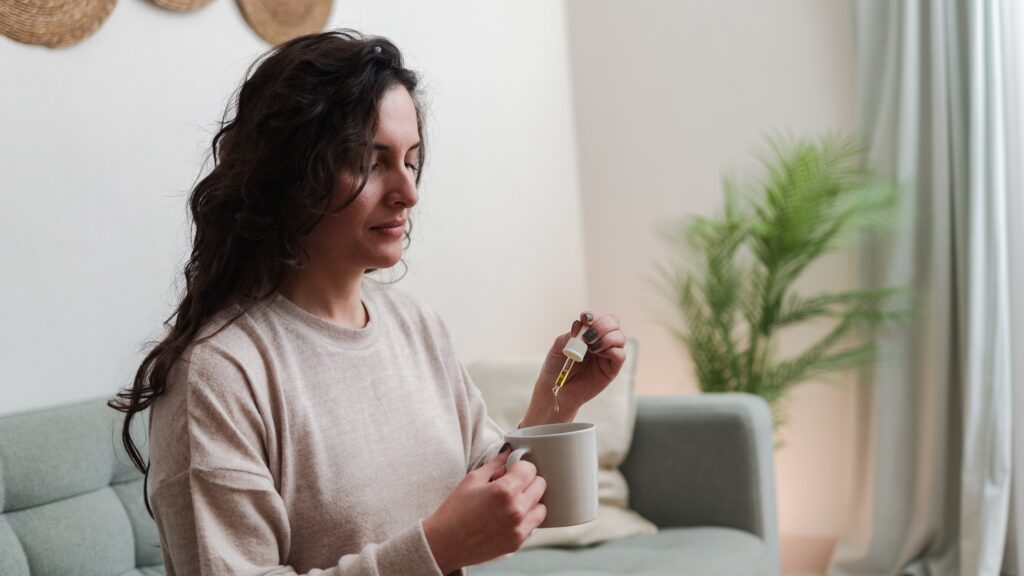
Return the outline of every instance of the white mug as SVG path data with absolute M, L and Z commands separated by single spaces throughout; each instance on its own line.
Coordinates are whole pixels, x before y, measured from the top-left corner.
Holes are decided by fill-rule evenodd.
M 598 495 L 596 431 L 593 423 L 560 423 L 534 426 L 515 430 L 506 434 L 505 439 L 513 449 L 506 462 L 506 471 L 522 458 L 535 464 L 537 472 L 546 482 L 546 490 L 540 502 L 546 506 L 547 514 L 540 528 L 572 526 L 592 521 L 597 517 L 598 505 Z

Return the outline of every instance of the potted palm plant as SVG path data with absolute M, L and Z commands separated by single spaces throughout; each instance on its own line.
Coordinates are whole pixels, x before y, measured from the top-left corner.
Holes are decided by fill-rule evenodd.
M 689 353 L 702 392 L 747 392 L 764 397 L 772 408 L 777 428 L 783 421 L 780 399 L 796 384 L 864 364 L 876 356 L 875 333 L 880 326 L 902 320 L 911 312 L 908 291 L 895 286 L 809 294 L 799 294 L 793 285 L 814 261 L 831 252 L 849 247 L 870 232 L 889 229 L 894 222 L 901 196 L 900 187 L 876 179 L 864 168 L 866 150 L 849 136 L 827 135 L 817 140 L 769 141 L 769 154 L 762 159 L 764 175 L 745 188 L 727 181 L 724 210 L 720 217 L 694 217 L 672 227 L 666 234 L 678 260 L 660 269 L 662 284 L 679 313 L 680 323 L 669 327 Z M 793 356 L 781 357 L 778 348 L 780 331 L 800 324 L 824 319 L 829 326 L 820 338 Z

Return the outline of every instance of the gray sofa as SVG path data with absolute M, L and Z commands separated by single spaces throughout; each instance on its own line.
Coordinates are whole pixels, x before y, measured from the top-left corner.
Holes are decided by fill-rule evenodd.
M 659 526 L 660 532 L 578 549 L 547 548 L 524 550 L 508 558 L 472 568 L 470 573 L 494 576 L 545 574 L 568 576 L 616 574 L 726 576 L 778 575 L 780 571 L 775 508 L 771 421 L 765 402 L 750 395 L 639 397 L 635 432 L 630 454 L 621 469 L 630 484 L 631 507 Z M 163 574 L 157 532 L 143 505 L 141 476 L 131 467 L 120 445 L 118 414 L 104 406 L 104 399 L 0 417 L 0 576 L 122 576 L 154 576 Z

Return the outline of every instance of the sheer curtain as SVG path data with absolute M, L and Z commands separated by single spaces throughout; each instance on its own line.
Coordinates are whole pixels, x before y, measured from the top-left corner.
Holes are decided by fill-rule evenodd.
M 1024 160 L 1024 4 L 1014 0 L 1007 0 L 1003 2 L 1005 10 L 1001 30 L 1002 36 L 1009 45 L 1006 61 L 1007 140 L 1010 160 L 1007 167 L 1009 186 L 1007 213 L 1011 259 L 1010 283 L 1011 289 L 1011 339 L 1014 345 L 1011 377 L 1013 381 L 1013 475 L 1011 485 L 1011 503 L 1008 539 L 1003 569 L 1005 574 L 1024 575 L 1024 263 Z
M 1013 553 L 1017 532 L 1006 538 L 1013 491 L 1014 509 L 1024 509 L 1024 482 L 1010 474 L 1014 433 L 1014 381 L 1020 382 L 1024 351 L 1021 347 L 1021 269 L 1024 259 L 1020 238 L 1021 216 L 1021 54 L 1018 0 L 860 0 L 856 5 L 862 131 L 871 148 L 873 168 L 902 182 L 908 191 L 903 219 L 895 237 L 870 249 L 864 267 L 870 284 L 906 284 L 916 289 L 920 316 L 909 329 L 883 337 L 882 349 L 887 352 L 865 379 L 864 427 L 870 431 L 859 469 L 865 472 L 858 508 L 866 513 L 835 551 L 829 571 L 836 576 L 891 574 L 926 575 L 997 575 L 1003 565 L 1004 547 Z

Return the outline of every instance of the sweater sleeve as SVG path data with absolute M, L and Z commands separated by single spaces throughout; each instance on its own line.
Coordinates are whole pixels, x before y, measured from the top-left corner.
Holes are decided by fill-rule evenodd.
M 210 352 L 193 354 L 185 382 L 169 382 L 187 387 L 184 413 L 181 417 L 183 437 L 171 438 L 155 429 L 153 441 L 187 443 L 188 466 L 156 486 L 150 498 L 164 547 L 163 552 L 168 575 L 298 575 L 288 563 L 291 535 L 288 513 L 266 462 L 263 423 L 242 368 L 229 358 Z M 340 554 L 336 565 L 307 570 L 304 574 L 330 576 L 406 574 L 410 575 L 442 576 L 429 547 L 420 520 L 380 543 L 368 544 L 356 553 Z
M 464 365 L 457 357 L 450 334 L 443 320 L 437 312 L 427 308 L 429 319 L 433 326 L 433 336 L 439 347 L 439 355 L 442 359 L 452 387 L 452 392 L 455 397 L 466 451 L 467 473 L 479 467 L 497 455 L 504 442 L 504 430 L 489 416 L 486 404 L 479 390 L 475 385 Z
M 464 365 L 459 363 L 461 382 L 467 398 L 469 419 L 466 426 L 471 439 L 468 457 L 468 471 L 474 470 L 495 457 L 504 443 L 504 432 L 501 428 L 488 414 L 486 405 L 479 390 L 472 381 Z

